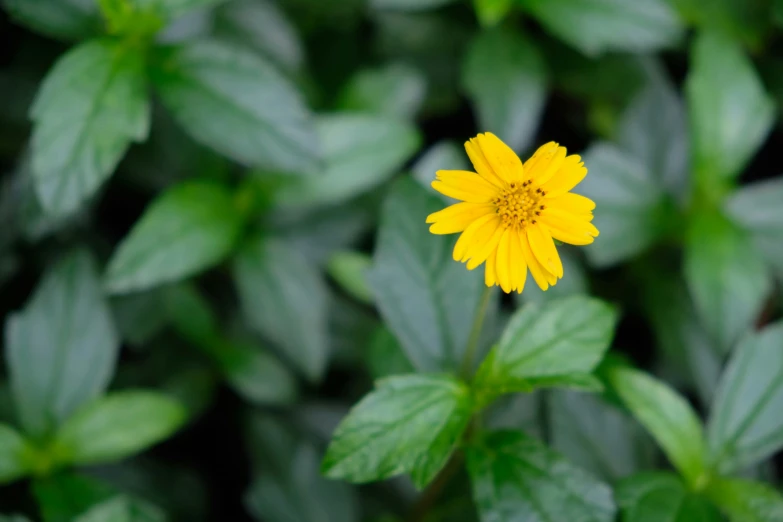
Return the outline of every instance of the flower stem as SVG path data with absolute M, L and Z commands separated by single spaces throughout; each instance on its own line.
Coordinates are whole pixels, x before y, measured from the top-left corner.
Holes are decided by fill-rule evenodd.
M 492 293 L 493 287 L 485 287 L 478 306 L 473 322 L 462 361 L 460 371 L 460 375 L 464 380 L 470 377 L 479 343 L 483 324 L 486 314 Z

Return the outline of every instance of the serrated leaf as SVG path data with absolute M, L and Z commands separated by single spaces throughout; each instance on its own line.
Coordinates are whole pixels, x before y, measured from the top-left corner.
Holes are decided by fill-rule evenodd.
M 210 147 L 236 161 L 247 165 L 292 172 L 307 172 L 316 168 L 318 159 L 316 138 L 309 113 L 295 87 L 262 58 L 242 48 L 219 42 L 202 40 L 176 47 L 161 49 L 151 77 L 165 105 L 187 132 L 198 142 Z
M 148 289 L 161 284 L 180 280 L 194 275 L 215 265 L 227 257 L 235 245 L 242 228 L 243 217 L 235 205 L 230 191 L 223 186 L 213 183 L 193 181 L 178 185 L 161 194 L 148 208 L 114 253 L 107 270 L 107 288 L 114 293 L 123 293 Z
M 464 351 L 483 286 L 483 279 L 480 273 L 466 271 L 462 265 L 453 261 L 451 254 L 456 238 L 429 234 L 425 221 L 427 215 L 443 208 L 442 200 L 430 194 L 408 177 L 396 182 L 388 194 L 382 210 L 381 225 L 368 280 L 381 315 L 401 344 L 409 359 L 419 371 L 443 371 L 456 369 Z
M 783 407 L 783 375 L 780 370 L 783 366 L 783 323 L 777 323 L 757 333 L 747 335 L 739 344 L 721 379 L 719 390 L 712 411 L 708 430 L 711 453 L 715 464 L 725 473 L 735 472 L 751 466 L 774 454 L 783 446 L 783 417 L 779 414 Z
M 320 140 L 325 166 L 324 170 L 314 175 L 288 179 L 273 196 L 274 203 L 281 207 L 306 207 L 338 204 L 366 192 L 382 183 L 398 172 L 405 162 L 418 148 L 420 141 L 419 133 L 413 125 L 387 116 L 367 114 L 336 113 L 331 115 L 321 116 L 316 120 L 316 127 Z
M 462 70 L 462 84 L 469 95 L 476 111 L 481 128 L 496 134 L 515 151 L 522 152 L 530 146 L 543 112 L 547 91 L 548 75 L 543 58 L 535 45 L 517 33 L 496 29 L 479 33 L 471 43 L 464 59 Z
M 96 2 L 92 0 L 3 0 L 2 4 L 13 19 L 36 31 L 49 36 L 66 40 L 78 40 L 99 34 L 101 30 L 101 21 Z
M 669 522 L 721 522 L 722 518 L 716 508 L 703 496 L 690 492 L 681 479 L 674 474 L 661 472 L 646 472 L 621 480 L 616 487 L 616 498 L 622 512 L 624 522 L 652 522 L 665 520 Z
M 54 444 L 56 457 L 59 462 L 80 465 L 114 462 L 132 456 L 168 438 L 182 426 L 186 419 L 186 411 L 180 403 L 163 394 L 154 392 L 126 390 L 104 396 L 83 407 L 67 420 L 56 432 Z
M 752 64 L 739 45 L 718 33 L 704 32 L 696 39 L 691 51 L 691 67 L 686 83 L 693 151 L 693 162 L 695 175 L 706 184 L 722 179 L 736 178 L 764 141 L 773 124 L 775 113 L 774 103 L 765 90 Z
M 584 249 L 592 265 L 602 267 L 609 266 L 633 257 L 648 248 L 659 237 L 662 199 L 662 191 L 652 174 L 641 160 L 611 144 L 600 143 L 588 148 L 583 159 L 589 173 L 576 190 L 596 202 L 594 225 L 601 231 L 600 239 Z
M 337 428 L 321 467 L 327 476 L 359 483 L 385 479 L 403 473 L 410 473 L 415 484 L 420 488 L 428 484 L 446 463 L 468 423 L 472 412 L 470 392 L 464 384 L 450 377 L 429 375 L 403 375 L 378 381 L 376 389 L 359 402 Z
M 91 40 L 71 50 L 56 63 L 45 79 L 30 112 L 34 125 L 32 140 L 32 167 L 37 195 L 47 212 L 59 215 L 68 215 L 94 194 L 110 176 L 132 142 L 139 142 L 147 139 L 150 123 L 150 111 L 146 83 L 144 55 L 134 48 L 109 40 Z
M 765 484 L 746 480 L 720 477 L 712 481 L 707 488 L 707 494 L 721 509 L 727 516 L 731 522 L 768 522 L 783 520 L 783 497 L 780 492 Z
M 637 419 L 657 441 L 672 463 L 680 472 L 689 484 L 693 485 L 704 479 L 707 472 L 705 440 L 701 421 L 686 400 L 665 384 L 640 371 L 629 368 L 615 367 L 609 370 L 608 379 L 614 390 Z
M 64 258 L 48 270 L 26 307 L 9 318 L 6 327 L 6 355 L 9 367 L 10 379 L 19 419 L 26 432 L 36 437 L 46 435 L 84 403 L 100 395 L 106 388 L 114 372 L 119 346 L 119 340 L 98 281 L 95 264 L 90 255 L 83 251 L 77 251 Z
M 488 400 L 501 394 L 529 390 L 537 386 L 557 385 L 560 379 L 571 374 L 589 374 L 601 360 L 613 337 L 616 313 L 609 305 L 597 299 L 581 296 L 573 296 L 538 305 L 532 303 L 525 306 L 513 315 L 497 345 L 492 350 L 479 368 L 473 382 L 473 388 L 488 396 Z
M 244 318 L 253 329 L 270 341 L 311 380 L 316 381 L 323 375 L 327 361 L 327 331 L 328 289 L 322 276 L 316 267 L 288 244 L 280 240 L 257 237 L 250 240 L 240 249 L 233 266 L 233 278 L 237 289 Z
M 671 47 L 678 43 L 684 33 L 684 28 L 676 13 L 666 0 L 635 0 L 631 2 L 624 0 L 525 0 L 522 5 L 535 16 L 548 31 L 587 55 L 597 55 L 611 50 L 624 51 L 650 51 Z
M 686 281 L 697 311 L 706 329 L 724 353 L 728 352 L 738 340 L 752 325 L 760 312 L 772 286 L 771 277 L 763 260 L 744 231 L 738 229 L 719 213 L 702 212 L 694 216 L 687 234 L 684 271 Z
M 0 483 L 8 483 L 23 477 L 33 471 L 31 458 L 34 451 L 24 437 L 11 427 L 5 424 L 0 424 Z
M 767 262 L 773 266 L 779 274 L 783 274 L 783 207 L 780 203 L 783 199 L 783 177 L 759 182 L 744 186 L 732 194 L 725 202 L 724 207 L 729 217 L 749 233 L 757 247 L 765 257 Z
M 548 406 L 552 447 L 560 452 L 572 462 L 601 478 L 612 482 L 645 468 L 652 466 L 652 448 L 650 442 L 631 418 L 625 415 L 618 409 L 592 395 L 572 391 L 554 390 L 549 396 Z
M 468 448 L 468 466 L 473 486 L 473 495 L 482 522 L 512 522 L 532 520 L 562 520 L 592 522 L 612 522 L 616 512 L 611 490 L 607 485 L 570 463 L 538 441 L 520 432 L 498 431 L 484 436 L 480 443 Z
M 354 75 L 344 88 L 340 96 L 339 109 L 346 111 L 363 111 L 408 120 L 412 120 L 420 110 L 427 92 L 427 83 L 423 74 L 415 68 L 403 63 L 392 63 L 382 68 L 361 70 Z

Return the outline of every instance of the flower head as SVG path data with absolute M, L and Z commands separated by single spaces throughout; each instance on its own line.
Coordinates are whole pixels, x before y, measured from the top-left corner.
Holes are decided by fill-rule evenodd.
M 488 286 L 499 285 L 507 294 L 514 290 L 521 294 L 525 284 L 528 269 L 541 289 L 545 290 L 563 276 L 563 268 L 554 240 L 575 245 L 591 244 L 599 232 L 592 224 L 594 204 L 592 200 L 570 192 L 588 173 L 579 155 L 566 156 L 566 149 L 553 142 L 543 145 L 524 164 L 512 150 L 492 133 L 480 134 L 464 144 L 476 172 L 440 170 L 432 185 L 439 193 L 462 201 L 428 216 L 426 222 L 431 223 L 430 232 L 434 234 L 462 233 L 454 247 L 453 258 L 466 264 L 470 271 L 485 262 L 485 282 Z

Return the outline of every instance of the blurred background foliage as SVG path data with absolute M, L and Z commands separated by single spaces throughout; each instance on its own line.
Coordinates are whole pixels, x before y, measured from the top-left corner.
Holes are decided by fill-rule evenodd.
M 461 143 L 479 131 L 493 131 L 524 157 L 551 139 L 582 155 L 590 173 L 578 191 L 596 201 L 597 242 L 583 250 L 564 250 L 565 278 L 545 294 L 529 283 L 523 295 L 493 303 L 482 346 L 487 350 L 516 306 L 574 294 L 596 294 L 621 310 L 612 356 L 632 361 L 677 388 L 701 414 L 724 419 L 709 431 L 712 442 L 731 441 L 726 472 L 778 484 L 783 424 L 783 329 L 768 325 L 780 317 L 783 268 L 783 185 L 775 151 L 783 142 L 779 126 L 783 86 L 783 1 L 770 0 L 3 0 L 0 15 L 0 275 L 4 344 L 0 403 L 0 510 L 8 520 L 78 521 L 247 520 L 290 522 L 405 521 L 418 493 L 405 477 L 359 488 L 320 477 L 320 461 L 333 429 L 376 378 L 399 373 L 456 368 L 483 281 L 450 259 L 451 238 L 430 236 L 423 216 L 446 203 L 428 189 L 437 169 L 469 168 Z M 671 520 L 640 517 L 639 473 L 667 467 L 666 461 L 609 388 L 602 398 L 558 390 L 522 395 L 499 403 L 486 418 L 489 426 L 518 428 L 546 441 L 575 464 L 616 486 L 627 520 Z M 425 520 L 476 521 L 466 481 L 456 480 Z M 656 484 L 666 499 L 685 499 L 682 486 L 665 477 Z M 718 392 L 723 367 L 737 356 L 726 391 Z M 707 521 L 721 520 L 714 508 L 700 507 Z

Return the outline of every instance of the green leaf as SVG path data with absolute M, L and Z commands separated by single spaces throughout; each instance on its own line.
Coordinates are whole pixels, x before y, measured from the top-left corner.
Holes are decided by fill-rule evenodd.
M 226 2 L 228 0 L 130 0 L 142 6 L 151 5 L 161 13 L 171 19 L 175 19 L 190 11 L 203 8 L 206 8 Z
M 213 41 L 199 41 L 176 47 L 161 49 L 157 58 L 152 78 L 164 104 L 188 133 L 197 141 L 242 164 L 294 172 L 310 171 L 317 166 L 316 138 L 309 113 L 295 87 L 262 58 L 241 48 Z
M 708 332 L 724 352 L 730 350 L 739 339 L 752 325 L 760 312 L 772 286 L 771 278 L 764 261 L 744 232 L 738 229 L 720 214 L 704 212 L 695 215 L 688 231 L 685 255 L 685 278 L 697 311 Z
M 140 2 L 135 0 L 97 0 L 107 24 L 107 30 L 110 34 L 128 38 L 151 39 L 164 25 L 164 19 L 157 5 L 151 4 L 145 0 Z
M 421 108 L 427 91 L 427 83 L 423 74 L 414 67 L 401 63 L 392 63 L 381 68 L 361 70 L 355 74 L 343 89 L 338 106 L 343 111 L 363 111 L 408 120 L 413 120 Z
M 706 493 L 711 499 L 727 516 L 731 522 L 769 522 L 783 519 L 783 497 L 780 492 L 765 484 L 757 482 L 739 479 L 721 477 L 710 482 Z
M 632 99 L 619 122 L 617 135 L 619 144 L 627 151 L 640 160 L 659 187 L 666 189 L 673 196 L 683 203 L 687 197 L 689 189 L 689 159 L 690 146 L 688 136 L 684 103 L 679 96 L 660 63 L 656 62 L 649 66 L 651 77 L 645 88 Z
M 23 477 L 31 472 L 31 459 L 33 451 L 29 444 L 15 429 L 5 424 L 0 424 L 0 484 L 11 482 Z
M 477 17 L 483 26 L 487 27 L 497 25 L 508 13 L 512 7 L 512 0 L 474 0 L 473 2 Z
M 632 156 L 614 145 L 599 142 L 584 153 L 584 162 L 588 169 L 588 174 L 585 179 L 577 188 L 577 192 L 591 198 L 596 204 L 594 224 L 600 232 L 599 238 L 585 250 L 592 265 L 600 267 L 610 266 L 638 255 L 655 242 L 660 234 L 660 223 L 662 212 L 662 191 L 654 176 L 641 159 Z
M 150 111 L 146 83 L 144 55 L 134 48 L 110 40 L 91 40 L 70 51 L 56 63 L 45 79 L 30 112 L 34 125 L 32 140 L 32 168 L 38 197 L 47 212 L 60 215 L 69 214 L 94 194 L 113 172 L 132 142 L 140 142 L 146 139 L 150 124 Z
M 779 274 L 783 274 L 783 208 L 780 204 L 783 199 L 783 178 L 777 178 L 744 186 L 732 194 L 726 201 L 724 207 L 729 217 L 749 233 L 757 247 L 765 257 L 767 262 L 773 266 Z
M 58 462 L 80 465 L 114 462 L 134 455 L 168 438 L 181 427 L 186 419 L 186 412 L 182 405 L 165 395 L 148 391 L 121 391 L 104 396 L 83 407 L 67 420 L 56 433 L 54 445 Z
M 456 142 L 443 140 L 435 144 L 425 151 L 416 161 L 411 168 L 413 178 L 431 193 L 436 195 L 441 199 L 450 203 L 457 201 L 436 191 L 432 188 L 431 184 L 436 178 L 436 172 L 439 170 L 468 170 L 472 169 L 465 152 Z
M 697 178 L 705 185 L 716 179 L 728 179 L 737 177 L 764 141 L 773 124 L 775 113 L 773 101 L 766 92 L 752 64 L 739 46 L 726 37 L 710 32 L 703 32 L 696 40 L 691 51 L 691 67 L 686 83 L 693 150 L 693 164 Z
M 721 522 L 722 518 L 717 510 L 705 497 L 690 492 L 680 478 L 673 474 L 662 472 L 646 472 L 621 480 L 616 487 L 616 498 L 622 512 L 624 522 L 652 522 L 657 521 L 678 522 Z
M 296 380 L 290 371 L 275 357 L 270 353 L 250 343 L 234 341 L 230 341 L 222 344 L 218 356 L 218 363 L 227 380 L 240 396 L 253 404 L 266 405 L 276 405 L 293 403 L 297 394 Z
M 608 373 L 609 381 L 614 390 L 637 419 L 657 441 L 672 463 L 680 472 L 690 485 L 694 485 L 704 480 L 706 472 L 704 435 L 701 421 L 686 400 L 665 384 L 642 372 L 630 368 L 614 367 Z
M 284 471 L 275 473 L 270 469 L 262 470 L 245 496 L 245 504 L 249 512 L 259 520 L 270 522 L 320 522 L 326 520 L 345 522 L 355 522 L 359 520 L 359 509 L 355 492 L 348 485 L 321 477 L 318 467 L 319 454 L 310 444 L 302 443 L 294 452 L 291 460 L 287 462 Z
M 81 514 L 93 506 L 111 498 L 116 492 L 112 487 L 91 477 L 70 472 L 61 472 L 42 478 L 36 479 L 32 484 L 32 490 L 44 522 L 72 522 Z
M 327 264 L 327 270 L 329 274 L 345 292 L 360 301 L 367 304 L 371 304 L 373 300 L 371 291 L 367 283 L 365 275 L 372 263 L 371 257 L 363 253 L 351 251 L 340 251 L 334 253 L 330 258 Z
M 117 328 L 123 341 L 135 347 L 142 347 L 148 343 L 166 327 L 167 318 L 160 311 L 158 307 L 163 296 L 162 288 L 154 290 L 116 297 L 111 300 L 112 309 Z
M 415 126 L 390 117 L 377 115 L 336 113 L 332 115 L 319 117 L 316 123 L 325 163 L 325 170 L 315 175 L 288 179 L 288 183 L 283 185 L 273 197 L 276 204 L 282 207 L 305 207 L 340 203 L 368 191 L 382 183 L 398 172 L 405 162 L 419 147 L 420 138 Z
M 369 0 L 369 3 L 372 8 L 382 10 L 401 10 L 414 11 L 434 9 L 456 1 L 454 0 Z
M 6 325 L 6 354 L 14 398 L 19 419 L 26 432 L 35 437 L 44 436 L 86 402 L 98 396 L 106 389 L 115 369 L 119 340 L 98 281 L 95 264 L 90 255 L 83 251 L 77 251 L 65 257 L 47 271 L 25 309 L 11 316 Z
M 547 291 L 543 291 L 536 285 L 529 285 L 525 288 L 523 293 L 514 295 L 515 301 L 519 303 L 537 303 L 542 304 L 553 300 L 576 295 L 585 295 L 589 294 L 589 290 L 588 277 L 582 264 L 572 250 L 564 249 L 559 249 L 559 255 L 564 268 L 565 277 L 557 282 L 555 286 L 550 287 Z
M 537 386 L 558 385 L 558 380 L 571 374 L 589 374 L 600 361 L 611 343 L 617 314 L 609 305 L 597 299 L 581 296 L 573 296 L 541 304 L 528 304 L 514 314 L 508 324 L 500 340 L 480 366 L 474 379 L 473 387 L 488 396 L 488 400 L 498 395 L 518 391 L 528 391 Z
M 591 475 L 573 465 L 538 441 L 520 432 L 498 431 L 484 436 L 479 445 L 468 447 L 468 467 L 473 487 L 473 496 L 482 521 L 487 522 L 494 521 L 561 520 L 593 522 L 610 522 L 614 520 L 616 510 L 609 487 Z
M 780 370 L 783 364 L 783 323 L 777 323 L 757 333 L 750 334 L 742 339 L 724 373 L 712 411 L 708 432 L 711 452 L 716 463 L 725 474 L 744 469 L 769 457 L 783 447 L 783 416 L 779 415 L 783 407 L 783 375 Z
M 714 0 L 706 3 L 699 0 L 669 0 L 679 12 L 682 19 L 695 26 L 725 34 L 744 43 L 748 48 L 759 49 L 768 34 L 772 20 L 769 0 Z M 776 0 L 772 1 L 773 6 Z
M 117 249 L 110 262 L 107 271 L 107 288 L 114 293 L 123 293 L 148 289 L 166 283 L 181 280 L 199 273 L 218 264 L 230 254 L 241 232 L 243 217 L 235 205 L 231 193 L 221 185 L 204 182 L 187 182 L 169 189 L 158 197 L 149 207 Z
M 321 468 L 328 477 L 359 483 L 385 479 L 403 473 L 411 473 L 413 481 L 419 489 L 428 484 L 446 463 L 468 423 L 472 412 L 470 392 L 464 384 L 446 376 L 422 375 L 404 375 L 385 379 L 377 382 L 377 388 L 359 402 L 336 429 Z
M 287 18 L 283 10 L 274 2 L 267 0 L 235 0 L 221 4 L 215 13 L 214 32 L 219 38 L 251 47 L 285 70 L 293 72 L 299 71 L 304 65 L 305 57 L 302 43 L 296 29 Z
M 97 35 L 101 32 L 101 21 L 96 2 L 92 0 L 3 0 L 2 5 L 14 20 L 36 31 L 51 37 L 67 40 L 78 40 Z
M 637 0 L 630 2 L 623 0 L 525 0 L 521 3 L 548 31 L 587 55 L 598 55 L 610 50 L 639 52 L 669 48 L 677 44 L 682 37 L 684 28 L 676 13 L 665 0 Z
M 427 215 L 443 208 L 442 200 L 430 194 L 409 178 L 404 178 L 393 185 L 383 206 L 380 229 L 373 260 L 373 266 L 367 276 L 382 317 L 401 344 L 411 362 L 418 371 L 449 371 L 457 368 L 466 344 L 483 286 L 483 274 L 466 271 L 463 265 L 452 260 L 452 252 L 456 237 L 430 235 L 425 221 Z
M 366 352 L 367 363 L 371 375 L 374 380 L 395 375 L 414 373 L 415 370 L 406 356 L 399 342 L 385 325 L 380 325 L 376 330 L 371 340 Z
M 234 262 L 233 271 L 234 282 L 239 294 L 242 313 L 247 323 L 260 334 L 270 341 L 311 380 L 316 381 L 322 376 L 327 364 L 327 331 L 328 289 L 321 274 L 311 263 L 289 245 L 279 240 L 258 237 L 248 241 L 240 250 Z
M 93 507 L 73 521 L 76 522 L 166 522 L 166 515 L 156 507 L 144 502 L 132 499 L 125 496 L 118 496 Z
M 572 391 L 556 390 L 549 395 L 549 417 L 552 447 L 561 453 L 572 462 L 601 478 L 611 482 L 653 465 L 651 444 L 633 420 L 611 405 L 592 395 Z
M 530 146 L 543 112 L 547 90 L 548 76 L 544 60 L 534 44 L 517 33 L 503 30 L 490 30 L 479 33 L 471 43 L 464 60 L 462 72 L 462 84 L 469 95 L 477 113 L 480 127 L 496 134 L 513 149 L 520 153 Z

